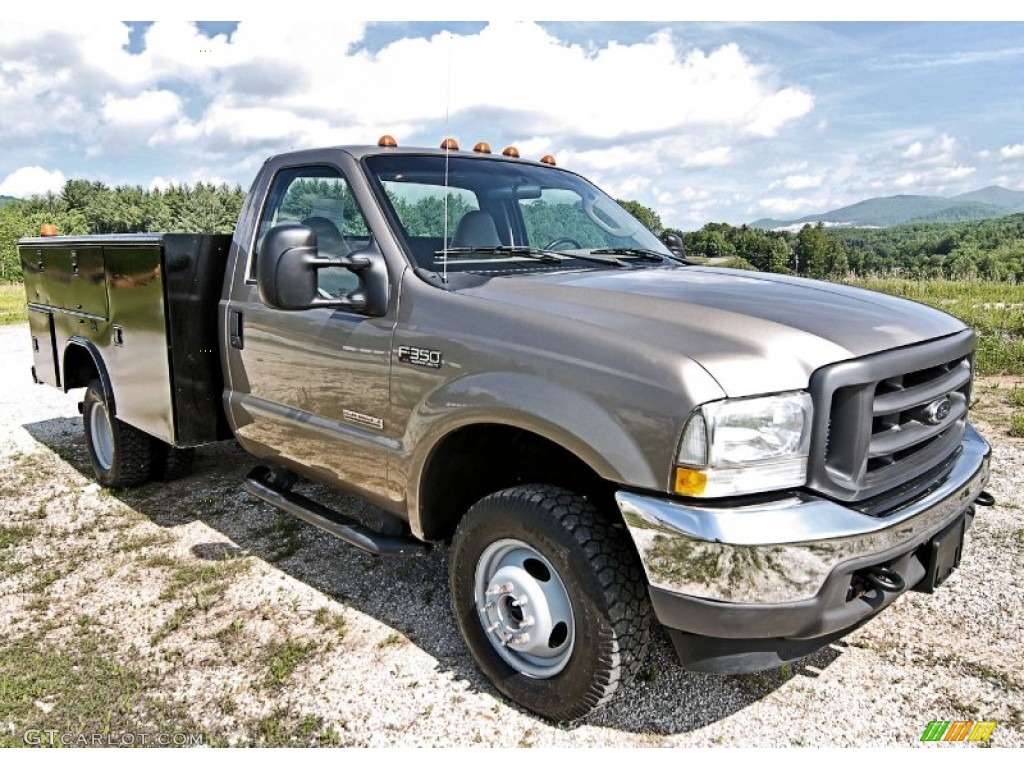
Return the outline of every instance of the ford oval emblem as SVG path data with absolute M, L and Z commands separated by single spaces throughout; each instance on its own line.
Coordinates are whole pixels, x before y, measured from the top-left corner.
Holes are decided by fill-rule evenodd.
M 938 424 L 948 417 L 952 409 L 952 403 L 949 397 L 943 397 L 934 401 L 927 406 L 924 412 L 924 418 L 927 423 L 933 425 Z

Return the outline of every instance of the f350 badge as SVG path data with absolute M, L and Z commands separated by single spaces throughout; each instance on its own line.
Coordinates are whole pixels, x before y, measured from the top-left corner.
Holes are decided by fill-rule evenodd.
M 398 354 L 399 361 L 408 364 L 436 369 L 441 368 L 443 361 L 442 351 L 404 345 L 399 347 Z

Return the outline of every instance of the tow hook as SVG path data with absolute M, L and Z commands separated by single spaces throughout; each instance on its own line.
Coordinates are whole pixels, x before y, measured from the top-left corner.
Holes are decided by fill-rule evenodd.
M 904 590 L 906 586 L 905 581 L 901 575 L 890 568 L 883 566 L 874 566 L 861 571 L 861 577 L 869 584 L 882 591 L 891 592 L 900 592 Z
M 986 507 L 992 507 L 995 503 L 995 498 L 988 492 L 983 490 L 977 497 L 974 503 L 979 506 Z
M 906 587 L 905 581 L 901 575 L 893 569 L 886 566 L 876 565 L 864 569 L 854 574 L 846 596 L 848 602 L 872 592 L 902 592 Z

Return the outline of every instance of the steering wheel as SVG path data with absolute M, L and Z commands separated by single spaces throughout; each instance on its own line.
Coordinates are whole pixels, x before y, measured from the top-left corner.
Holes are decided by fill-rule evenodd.
M 582 245 L 576 240 L 570 237 L 559 237 L 549 242 L 544 248 L 544 250 L 554 250 L 557 246 L 565 244 L 571 244 L 578 249 L 582 249 Z

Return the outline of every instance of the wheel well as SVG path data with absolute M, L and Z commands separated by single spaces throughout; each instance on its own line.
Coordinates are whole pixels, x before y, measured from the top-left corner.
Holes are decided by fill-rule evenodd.
M 495 491 L 520 484 L 534 482 L 559 486 L 587 496 L 599 507 L 614 503 L 610 485 L 577 456 L 551 440 L 519 428 L 503 425 L 474 425 L 454 431 L 435 447 L 427 463 L 420 487 L 419 503 L 420 519 L 424 535 L 429 540 L 449 539 L 463 515 L 474 502 Z
M 64 356 L 64 362 L 62 374 L 65 390 L 86 387 L 94 379 L 99 378 L 99 372 L 92 356 L 81 344 L 71 344 L 66 349 Z

